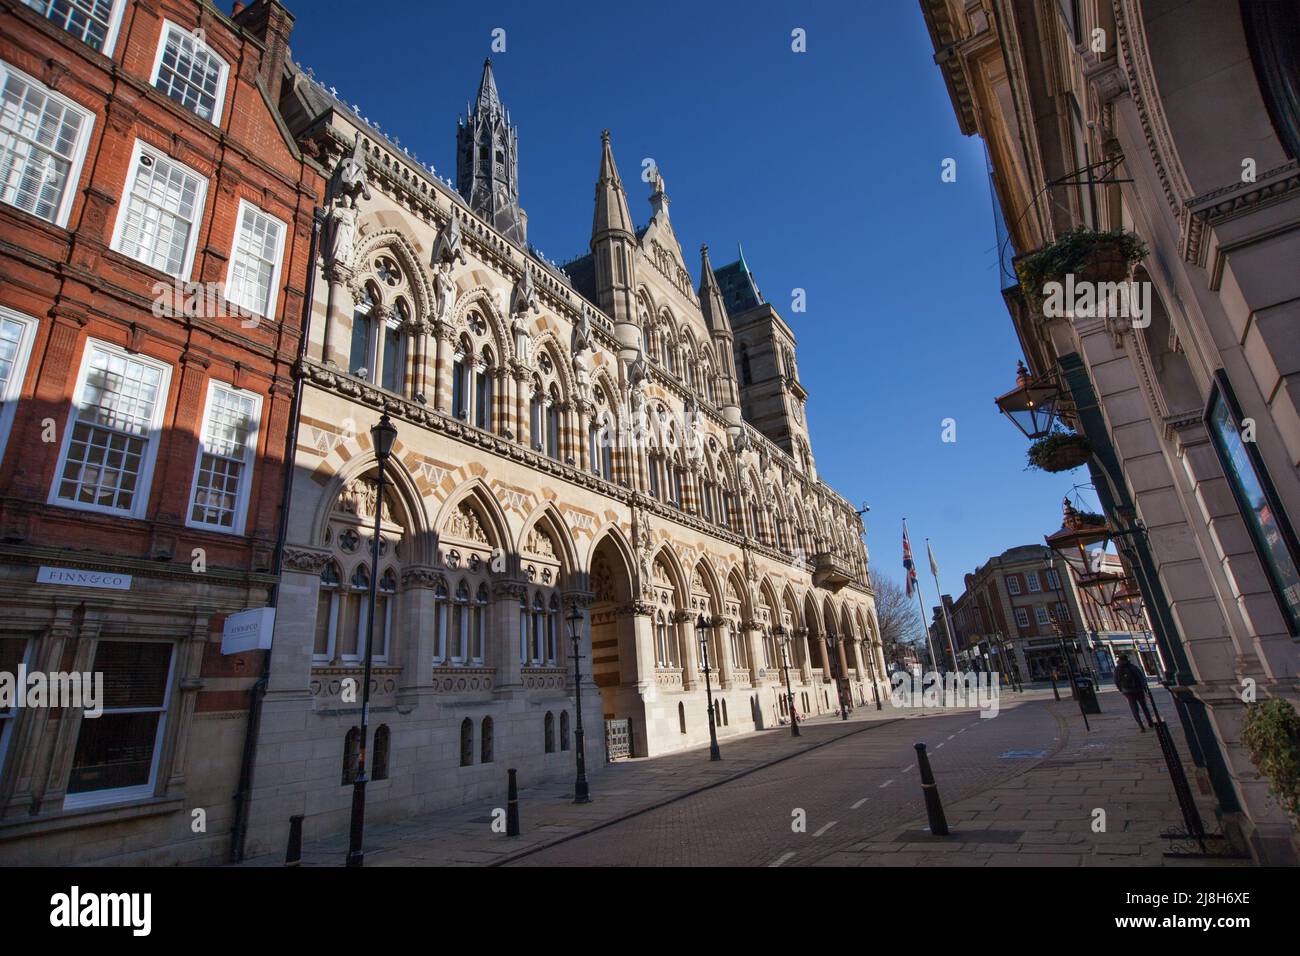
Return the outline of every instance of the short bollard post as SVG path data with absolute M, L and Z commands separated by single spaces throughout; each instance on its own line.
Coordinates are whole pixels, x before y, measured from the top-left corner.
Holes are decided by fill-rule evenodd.
M 937 788 L 929 762 L 925 743 L 916 743 L 915 748 L 931 834 L 938 836 L 944 836 L 950 834 Z
M 1060 701 L 1061 699 L 1056 680 L 1056 675 L 1054 671 L 1050 676 L 1052 690 L 1056 701 Z
M 284 866 L 300 866 L 302 845 L 302 831 L 303 815 L 291 815 L 290 820 L 290 826 Z
M 518 836 L 520 832 L 519 821 L 516 769 L 508 769 L 507 830 L 507 836 Z

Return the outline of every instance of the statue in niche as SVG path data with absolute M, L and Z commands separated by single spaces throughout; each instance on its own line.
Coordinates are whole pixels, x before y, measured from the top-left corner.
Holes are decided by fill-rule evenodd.
M 630 363 L 628 367 L 627 378 L 630 403 L 634 413 L 642 410 L 645 400 L 645 394 L 649 376 L 649 368 L 643 354 L 638 354 L 637 358 Z
M 529 312 L 539 312 L 538 299 L 530 266 L 526 262 L 523 273 L 514 288 L 511 303 L 512 320 L 511 325 L 516 360 L 525 366 L 529 364 L 531 359 L 530 349 L 531 341 L 527 326 L 527 316 Z
M 451 274 L 453 266 L 452 261 L 444 261 L 439 264 L 434 280 L 436 300 L 436 321 L 445 327 L 450 325 L 454 311 L 456 299 L 456 286 Z
M 589 355 L 593 350 L 590 317 L 587 310 L 582 308 L 573 330 L 571 345 L 573 370 L 579 399 L 585 403 L 591 402 L 591 360 Z
M 355 239 L 358 216 L 357 205 L 358 197 L 371 199 L 366 171 L 367 162 L 360 133 L 355 138 L 352 153 L 340 162 L 331 186 L 331 202 L 327 218 L 327 266 L 333 270 L 349 267 L 355 251 Z

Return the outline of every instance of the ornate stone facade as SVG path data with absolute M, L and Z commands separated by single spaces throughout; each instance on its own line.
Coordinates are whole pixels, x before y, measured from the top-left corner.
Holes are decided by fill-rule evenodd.
M 461 145 L 461 195 L 431 175 L 304 73 L 294 70 L 286 88 L 284 114 L 307 152 L 320 157 L 336 187 L 331 203 L 356 212 L 353 241 L 328 245 L 318 270 L 303 377 L 302 417 L 280 608 L 260 741 L 250 850 L 279 847 L 290 814 L 306 812 L 313 835 L 346 828 L 350 795 L 340 777 L 358 706 L 338 702 L 331 689 L 340 675 L 359 674 L 358 603 L 372 574 L 389 581 L 374 647 L 387 668 L 372 700 L 371 726 L 392 734 L 385 777 L 369 784 L 368 819 L 380 821 L 499 793 L 508 765 L 528 784 L 573 773 L 568 727 L 575 716 L 570 608 L 576 605 L 589 769 L 603 765 L 603 720 L 630 720 L 636 755 L 661 754 L 708 741 L 699 616 L 711 619 L 707 648 L 722 737 L 787 721 L 779 631 L 790 635 L 790 669 L 798 711 L 814 714 L 836 710 L 840 692 L 859 705 L 884 675 L 861 521 L 849 504 L 815 476 L 803 425 L 801 454 L 794 454 L 790 428 L 770 434 L 742 419 L 733 329 L 706 251 L 697 292 L 669 221 L 662 177 L 655 180 L 650 226 L 635 232 L 607 133 L 602 140 L 591 253 L 559 270 L 525 248 L 515 192 L 483 189 L 513 182 L 519 160 L 514 132 L 487 137 L 488 167 Z M 801 404 L 807 394 L 791 389 L 794 334 L 768 305 L 746 333 L 754 343 L 781 330 L 770 350 L 792 363 L 784 376 L 746 367 L 747 401 Z M 369 529 L 347 522 L 374 510 L 372 426 L 385 410 L 398 428 L 384 502 L 385 554 L 378 569 L 369 567 Z M 832 590 L 813 586 L 814 566 L 832 556 L 845 573 Z M 502 109 L 490 63 L 484 69 L 476 110 Z M 829 652 L 827 633 L 854 638 Z

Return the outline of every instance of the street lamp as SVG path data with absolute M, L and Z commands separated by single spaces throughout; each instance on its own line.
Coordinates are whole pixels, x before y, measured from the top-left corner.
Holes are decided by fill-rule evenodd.
M 585 770 L 585 755 L 581 692 L 581 679 L 579 667 L 580 655 L 580 627 L 583 616 L 576 603 L 573 603 L 567 619 L 570 625 L 575 677 L 576 721 L 575 738 L 576 748 L 575 757 L 576 763 L 575 804 L 585 804 L 591 802 Z
M 773 630 L 773 636 L 777 639 L 782 650 L 782 662 L 787 690 L 787 702 L 791 725 L 792 736 L 797 737 L 801 736 L 795 714 L 794 700 L 789 672 L 789 650 L 791 642 L 791 636 L 782 625 Z
M 374 528 L 372 540 L 372 572 L 369 578 L 369 589 L 362 692 L 362 709 L 357 768 L 354 784 L 351 812 L 349 843 L 346 867 L 360 867 L 364 865 L 363 839 L 367 774 L 367 743 L 370 689 L 372 669 L 375 615 L 380 556 L 381 526 L 385 486 L 385 468 L 397 436 L 397 431 L 385 411 L 378 423 L 371 428 L 371 438 L 378 465 L 377 488 L 374 510 Z
M 700 633 L 700 645 L 702 654 L 703 670 L 706 681 L 706 694 L 708 710 L 708 720 L 710 736 L 710 761 L 717 761 L 721 759 L 717 739 L 714 707 L 711 692 L 711 671 L 708 652 L 708 631 L 718 628 L 720 622 L 716 620 L 707 618 L 701 614 L 697 619 L 696 628 Z
M 868 669 L 873 691 L 873 698 L 877 711 L 883 710 L 880 698 L 874 659 L 874 646 L 869 642 L 867 638 L 859 638 L 858 641 L 862 649 L 862 653 L 865 653 L 867 657 Z
M 1060 392 L 1058 385 L 1044 377 L 1034 378 L 1021 360 L 1017 367 L 1016 388 L 994 400 L 998 408 L 1027 438 L 1034 440 L 1049 434 L 1056 416 Z
M 844 698 L 843 684 L 844 678 L 839 676 L 836 681 L 837 687 L 837 695 L 839 699 L 841 719 L 847 722 L 848 716 Z M 833 633 L 826 634 L 826 640 L 832 659 L 837 661 L 836 649 L 841 639 L 839 636 Z M 833 670 L 838 670 L 838 668 L 833 668 Z

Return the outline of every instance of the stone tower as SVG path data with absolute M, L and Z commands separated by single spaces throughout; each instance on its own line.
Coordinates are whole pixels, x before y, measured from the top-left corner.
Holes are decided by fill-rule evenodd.
M 508 112 L 502 107 L 489 58 L 485 63 L 478 93 L 473 105 L 467 107 L 467 118 L 459 122 L 457 133 L 457 189 L 472 210 L 522 248 L 526 242 L 526 215 L 519 205 L 518 186 L 518 147 L 517 128 L 510 125 Z
M 741 250 L 737 261 L 717 269 L 714 273 L 722 301 L 729 316 L 734 337 L 736 376 L 744 418 L 792 457 L 802 471 L 815 479 L 815 469 L 808 432 L 806 414 L 807 393 L 800 382 L 795 362 L 796 342 L 793 331 L 771 304 L 764 301 Z
M 627 333 L 629 346 L 638 346 L 639 332 L 631 327 L 638 321 L 635 298 L 634 260 L 637 242 L 624 190 L 613 157 L 609 130 L 602 133 L 602 154 L 595 195 L 595 206 L 590 244 L 594 267 L 595 303 L 613 319 L 617 330 L 621 329 Z

